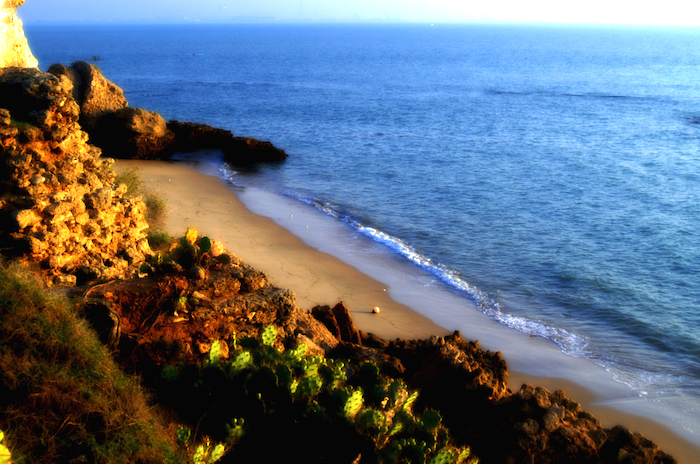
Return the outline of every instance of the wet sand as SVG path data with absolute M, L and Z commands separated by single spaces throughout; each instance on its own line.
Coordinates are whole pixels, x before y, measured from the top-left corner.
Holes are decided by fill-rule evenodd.
M 114 167 L 119 171 L 135 168 L 146 189 L 159 194 L 167 203 L 165 227 L 173 236 L 183 235 L 188 227 L 195 227 L 200 233 L 218 240 L 248 264 L 265 272 L 275 285 L 295 291 L 299 307 L 309 310 L 317 304 L 333 305 L 341 300 L 350 308 L 353 319 L 360 330 L 373 333 L 385 339 L 403 338 L 408 339 L 448 334 L 455 330 L 439 313 L 438 308 L 432 306 L 429 318 L 415 311 L 425 300 L 425 287 L 417 283 L 427 278 L 412 265 L 407 266 L 407 275 L 385 279 L 391 262 L 369 268 L 345 262 L 353 259 L 342 260 L 324 252 L 323 243 L 313 243 L 313 230 L 305 237 L 312 217 L 305 218 L 303 223 L 295 220 L 299 215 L 298 205 L 289 205 L 291 209 L 279 208 L 273 213 L 278 216 L 276 221 L 250 211 L 239 199 L 248 195 L 242 190 L 236 193 L 218 177 L 207 175 L 183 165 L 156 161 L 119 161 Z M 474 309 L 466 328 L 458 327 L 465 338 L 478 339 L 485 348 L 502 351 L 509 365 L 510 389 L 516 390 L 525 382 L 555 390 L 561 389 L 609 427 L 619 424 L 642 433 L 683 464 L 700 463 L 700 446 L 652 419 L 653 413 L 637 409 L 641 403 L 638 398 L 629 397 L 622 386 L 615 385 L 587 361 L 563 356 L 554 344 L 542 339 L 530 339 L 525 335 L 502 326 L 484 316 Z M 447 293 L 429 303 L 436 306 L 464 305 L 464 299 Z M 380 307 L 380 314 L 371 314 L 374 307 Z

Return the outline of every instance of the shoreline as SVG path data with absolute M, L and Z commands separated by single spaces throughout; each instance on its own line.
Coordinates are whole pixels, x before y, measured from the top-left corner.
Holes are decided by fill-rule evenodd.
M 264 192 L 235 191 L 219 178 L 183 165 L 157 161 L 117 161 L 117 171 L 135 167 L 145 186 L 165 198 L 168 212 L 164 227 L 174 236 L 180 235 L 189 227 L 196 227 L 200 233 L 219 240 L 246 263 L 266 273 L 275 284 L 295 292 L 299 306 L 306 311 L 319 304 L 333 305 L 339 301 L 346 302 L 358 329 L 389 339 L 399 338 L 410 339 L 449 334 L 449 314 L 442 315 L 433 307 L 430 318 L 414 309 L 426 303 L 432 290 L 424 285 L 426 279 L 435 279 L 405 262 L 410 273 L 387 283 L 388 267 L 399 265 L 397 258 L 388 255 L 374 261 L 380 264 L 372 268 L 356 263 L 349 264 L 325 252 L 322 242 L 314 243 L 314 218 L 309 216 L 298 222 L 303 207 L 293 202 L 281 209 L 276 205 L 265 206 L 278 209 L 263 213 L 255 204 L 262 208 Z M 533 338 L 492 321 L 475 309 L 464 317 L 469 320 L 467 329 L 459 328 L 464 338 L 478 340 L 483 348 L 502 352 L 508 364 L 509 386 L 514 392 L 525 382 L 553 390 L 561 389 L 609 427 L 619 424 L 642 433 L 681 463 L 700 462 L 700 443 L 691 442 L 669 427 L 653 420 L 639 410 L 640 399 L 603 376 L 602 369 L 583 359 L 565 357 L 553 342 Z M 466 306 L 463 297 L 443 291 L 438 300 L 430 300 L 433 305 L 438 301 L 441 307 Z M 380 314 L 371 314 L 374 306 L 382 308 Z M 598 388 L 585 388 L 577 379 Z M 350 260 L 354 244 L 348 242 Z M 312 232 L 304 232 L 310 223 Z

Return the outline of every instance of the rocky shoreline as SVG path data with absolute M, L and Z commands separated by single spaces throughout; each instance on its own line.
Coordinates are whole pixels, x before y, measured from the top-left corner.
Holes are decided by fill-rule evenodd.
M 166 159 L 172 151 L 217 148 L 238 164 L 284 160 L 284 152 L 267 143 L 235 138 L 229 132 L 196 124 L 163 121 L 158 114 L 128 107 L 122 91 L 104 78 L 95 66 L 80 62 L 69 67 L 53 65 L 47 74 L 35 68 L 11 67 L 0 69 L 0 245 L 4 254 L 36 264 L 48 285 L 65 287 L 79 311 L 99 333 L 104 344 L 111 347 L 122 370 L 140 377 L 182 422 L 187 420 L 177 405 L 168 403 L 164 366 L 207 365 L 216 346 L 216 361 L 229 359 L 241 337 L 260 338 L 270 325 L 276 327 L 281 352 L 304 346 L 307 354 L 356 366 L 375 365 L 378 373 L 400 380 L 419 393 L 414 406 L 415 411 L 437 410 L 457 446 L 468 446 L 485 463 L 671 463 L 675 460 L 641 435 L 621 427 L 604 428 L 599 421 L 561 391 L 552 392 L 525 383 L 516 393 L 507 388 L 508 370 L 500 353 L 481 350 L 477 342 L 463 340 L 459 334 L 422 340 L 387 340 L 356 330 L 346 305 L 319 306 L 309 313 L 299 308 L 292 292 L 274 286 L 264 274 L 240 261 L 236 256 L 192 229 L 165 252 L 153 252 L 147 240 L 143 201 L 127 194 L 125 185 L 116 185 L 110 157 Z M 311 452 L 312 460 L 341 462 L 335 450 L 318 445 Z M 270 441 L 264 431 L 241 438 L 241 449 Z M 368 455 L 354 454 L 352 462 L 375 462 Z M 235 448 L 221 462 L 237 457 Z M 15 429 L 19 424 L 2 424 L 2 428 Z M 284 457 L 284 447 L 280 447 L 278 459 Z

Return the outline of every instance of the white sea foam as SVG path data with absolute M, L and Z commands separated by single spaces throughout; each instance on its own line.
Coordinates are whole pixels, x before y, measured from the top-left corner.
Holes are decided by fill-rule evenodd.
M 365 225 L 350 215 L 344 214 L 327 202 L 305 198 L 298 195 L 288 194 L 287 196 L 316 208 L 329 216 L 347 223 L 360 233 L 385 246 L 402 256 L 412 263 L 429 272 L 473 302 L 480 311 L 496 321 L 508 327 L 530 335 L 545 338 L 557 344 L 566 355 L 584 357 L 589 354 L 586 349 L 589 343 L 585 337 L 537 320 L 511 314 L 504 309 L 494 296 L 471 284 L 462 278 L 459 272 L 429 258 L 402 240 L 378 229 Z

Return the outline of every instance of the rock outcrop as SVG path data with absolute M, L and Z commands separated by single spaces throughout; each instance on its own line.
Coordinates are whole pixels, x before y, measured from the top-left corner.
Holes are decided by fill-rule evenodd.
M 138 108 L 125 107 L 114 112 L 105 114 L 90 131 L 91 141 L 101 148 L 106 156 L 118 158 L 139 159 L 167 159 L 172 152 L 171 146 L 174 142 L 174 135 L 168 128 L 164 119 L 157 113 Z
M 80 108 L 80 125 L 89 134 L 91 143 L 101 148 L 105 156 L 130 159 L 169 159 L 174 152 L 192 152 L 208 149 L 222 150 L 226 162 L 237 165 L 247 165 L 263 162 L 283 161 L 287 156 L 284 151 L 275 147 L 269 142 L 233 136 L 232 132 L 202 124 L 171 121 L 167 123 L 158 113 L 136 108 L 130 108 L 122 90 L 103 76 L 97 66 L 79 60 L 68 67 L 59 63 L 52 65 L 47 72 L 59 76 L 64 76 L 73 84 L 73 96 Z
M 128 103 L 124 95 L 123 90 L 104 77 L 99 69 L 95 66 L 83 61 L 73 62 L 70 67 L 60 64 L 54 64 L 49 67 L 48 72 L 58 77 L 65 76 L 70 80 L 73 86 L 73 96 L 80 108 L 79 122 L 84 131 L 91 132 L 96 126 L 102 117 L 127 107 Z
M 237 340 L 246 337 L 257 338 L 264 327 L 271 324 L 277 328 L 278 339 L 289 348 L 305 343 L 309 354 L 323 355 L 338 345 L 338 340 L 312 315 L 298 307 L 293 292 L 274 286 L 263 273 L 247 265 L 228 252 L 213 258 L 210 253 L 200 253 L 188 266 L 184 255 L 173 265 L 161 265 L 158 271 L 146 277 L 114 281 L 89 289 L 83 304 L 85 316 L 100 333 L 104 342 L 118 349 L 123 366 L 142 375 L 160 370 L 154 367 L 169 363 L 197 363 L 207 355 L 213 342 L 218 341 L 222 349 L 222 359 L 228 358 L 229 345 L 233 346 Z M 201 278 L 190 271 L 195 267 L 204 270 Z
M 101 158 L 99 149 L 87 143 L 88 137 L 78 123 L 80 109 L 73 96 L 73 86 L 69 79 L 42 72 L 34 68 L 5 68 L 0 71 L 0 186 L 0 246 L 15 253 L 23 254 L 42 265 L 60 284 L 73 284 L 81 280 L 109 279 L 133 274 L 139 263 L 152 254 L 145 235 L 147 224 L 144 218 L 145 207 L 142 200 L 126 196 L 126 185 L 115 185 L 115 174 L 110 168 L 113 160 Z
M 2 0 L 2 4 L 0 8 L 0 37 L 4 38 L 0 43 L 0 68 L 7 67 L 38 67 L 38 61 L 33 55 L 28 45 L 23 29 L 22 22 L 18 17 L 15 9 L 23 4 L 25 0 Z
M 384 374 L 402 378 L 410 387 L 421 389 L 415 410 L 434 409 L 439 411 L 452 436 L 461 444 L 470 446 L 483 463 L 512 464 L 558 463 L 563 464 L 576 463 L 599 464 L 603 463 L 670 464 L 677 462 L 648 439 L 623 427 L 604 428 L 598 420 L 562 391 L 551 392 L 544 388 L 525 384 L 515 394 L 507 388 L 508 374 L 506 364 L 500 354 L 480 349 L 477 342 L 463 340 L 456 331 L 452 336 L 410 341 L 401 340 L 385 341 L 370 334 L 362 334 L 362 346 L 341 341 L 327 356 L 356 361 L 369 360 L 376 363 Z
M 185 123 L 172 120 L 168 122 L 168 127 L 175 135 L 175 141 L 171 151 L 189 152 L 207 149 L 217 149 L 223 152 L 225 161 L 235 165 L 242 166 L 256 163 L 285 161 L 287 154 L 267 141 L 260 141 L 252 138 L 236 137 L 229 131 L 212 127 L 207 125 L 194 123 Z

